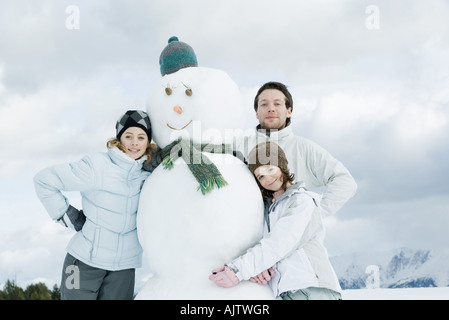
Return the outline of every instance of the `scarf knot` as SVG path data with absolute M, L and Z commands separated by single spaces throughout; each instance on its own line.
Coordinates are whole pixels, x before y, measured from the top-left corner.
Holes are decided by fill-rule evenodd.
M 220 188 L 225 186 L 228 184 L 216 166 L 203 152 L 226 154 L 232 154 L 233 152 L 230 144 L 197 144 L 190 141 L 179 138 L 167 146 L 160 150 L 160 157 L 162 160 L 163 169 L 170 170 L 174 167 L 174 162 L 181 157 L 185 162 L 193 175 L 199 184 L 197 190 L 201 190 L 202 194 L 204 195 L 211 192 L 216 188 Z

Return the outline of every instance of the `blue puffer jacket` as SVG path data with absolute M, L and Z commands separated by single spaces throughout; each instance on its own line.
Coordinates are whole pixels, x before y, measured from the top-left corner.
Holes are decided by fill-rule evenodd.
M 43 170 L 36 175 L 34 179 L 36 193 L 53 220 L 57 220 L 66 212 L 69 206 L 68 200 L 60 191 L 80 191 L 82 198 L 82 209 L 86 217 L 86 221 L 82 229 L 73 236 L 67 247 L 67 251 L 76 258 L 91 266 L 107 270 L 119 270 L 140 267 L 141 263 L 142 249 L 137 238 L 136 218 L 141 188 L 149 173 L 142 170 L 142 164 L 147 159 L 146 155 L 137 161 L 131 158 L 117 148 L 112 148 L 106 153 L 100 153 L 85 157 L 78 162 L 53 166 Z

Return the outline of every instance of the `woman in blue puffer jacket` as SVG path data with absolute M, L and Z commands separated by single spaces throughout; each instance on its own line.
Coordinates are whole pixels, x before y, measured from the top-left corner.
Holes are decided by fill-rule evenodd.
M 150 119 L 144 111 L 128 110 L 116 123 L 116 137 L 107 142 L 108 151 L 87 156 L 77 162 L 52 166 L 39 172 L 34 179 L 36 193 L 52 219 L 77 231 L 68 244 L 62 274 L 61 289 L 61 298 L 67 300 L 79 299 L 83 300 L 100 299 L 132 299 L 134 291 L 135 268 L 141 266 L 142 249 L 137 238 L 136 219 L 140 192 L 145 179 L 149 176 L 149 172 L 142 170 L 143 162 L 149 161 L 156 149 L 156 145 L 150 143 L 152 137 Z M 80 211 L 71 206 L 61 191 L 80 191 L 83 210 Z

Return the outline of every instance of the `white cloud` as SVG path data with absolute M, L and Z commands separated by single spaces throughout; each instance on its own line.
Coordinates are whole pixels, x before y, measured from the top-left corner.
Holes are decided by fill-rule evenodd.
M 449 222 L 449 217 L 446 212 L 449 204 L 449 197 L 445 195 L 438 195 L 434 194 L 420 198 L 399 200 L 393 201 L 389 200 L 379 201 L 375 203 L 358 202 L 349 204 L 352 213 L 346 211 L 324 220 L 327 228 L 326 245 L 331 255 L 337 255 L 343 252 L 349 252 L 369 250 L 383 250 L 400 247 L 409 247 L 423 249 L 447 248 L 449 243 L 445 239 L 446 227 Z
M 5 86 L 3 84 L 3 80 L 4 66 L 0 64 L 0 97 L 4 94 L 6 89 L 5 90 Z
M 36 170 L 40 167 L 51 165 L 49 161 L 54 162 L 74 161 L 82 155 L 105 150 L 106 142 L 115 135 L 115 124 L 118 118 L 128 109 L 145 109 L 145 96 L 132 96 L 135 91 L 127 92 L 122 86 L 122 81 L 115 79 L 111 81 L 107 76 L 87 78 L 81 83 L 69 81 L 59 84 L 52 84 L 44 86 L 40 90 L 27 95 L 12 93 L 4 94 L 0 100 L 0 116 L 2 123 L 0 130 L 4 148 L 9 151 L 1 155 L 0 177 L 9 177 L 19 174 L 23 167 L 30 165 Z M 33 160 L 30 164 L 30 158 L 26 155 L 33 155 Z
M 0 198 L 2 205 L 2 223 L 0 227 L 1 238 L 0 243 L 0 268 L 1 272 L 0 285 L 8 279 L 16 281 L 20 286 L 25 287 L 29 284 L 43 281 L 51 288 L 58 280 L 64 256 L 65 247 L 73 233 L 67 229 L 51 221 L 36 197 L 29 198 L 27 194 L 32 191 L 31 183 L 24 185 L 11 183 L 6 186 L 3 179 L 0 187 L 3 194 L 7 190 L 13 191 L 9 194 L 9 199 L 4 195 Z

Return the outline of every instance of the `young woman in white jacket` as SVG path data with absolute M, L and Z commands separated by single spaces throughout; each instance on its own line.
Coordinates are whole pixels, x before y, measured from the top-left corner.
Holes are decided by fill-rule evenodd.
M 323 245 L 324 229 L 319 211 L 315 210 L 321 198 L 319 194 L 305 190 L 304 182 L 293 183 L 294 175 L 289 172 L 287 160 L 283 151 L 276 143 L 266 142 L 258 145 L 251 151 L 248 157 L 249 168 L 254 175 L 263 193 L 265 202 L 265 221 L 263 238 L 243 255 L 212 271 L 210 279 L 220 286 L 225 287 L 231 287 L 243 280 L 248 280 L 264 284 L 268 282 L 276 298 L 281 298 L 285 300 L 341 299 L 341 290 L 338 279 L 329 260 L 326 249 Z
M 108 151 L 86 156 L 78 162 L 56 165 L 40 171 L 34 178 L 36 193 L 52 219 L 77 231 L 68 244 L 66 256 L 63 267 L 60 291 L 62 300 L 132 299 L 134 292 L 135 268 L 141 266 L 142 249 L 137 238 L 136 219 L 140 191 L 145 180 L 150 174 L 142 169 L 143 162 L 151 157 L 156 148 L 151 142 L 151 125 L 149 117 L 145 112 L 137 110 L 129 110 L 116 122 L 116 137 L 107 142 Z M 63 191 L 80 191 L 82 200 L 82 210 L 78 210 L 69 204 L 69 200 L 64 196 Z

